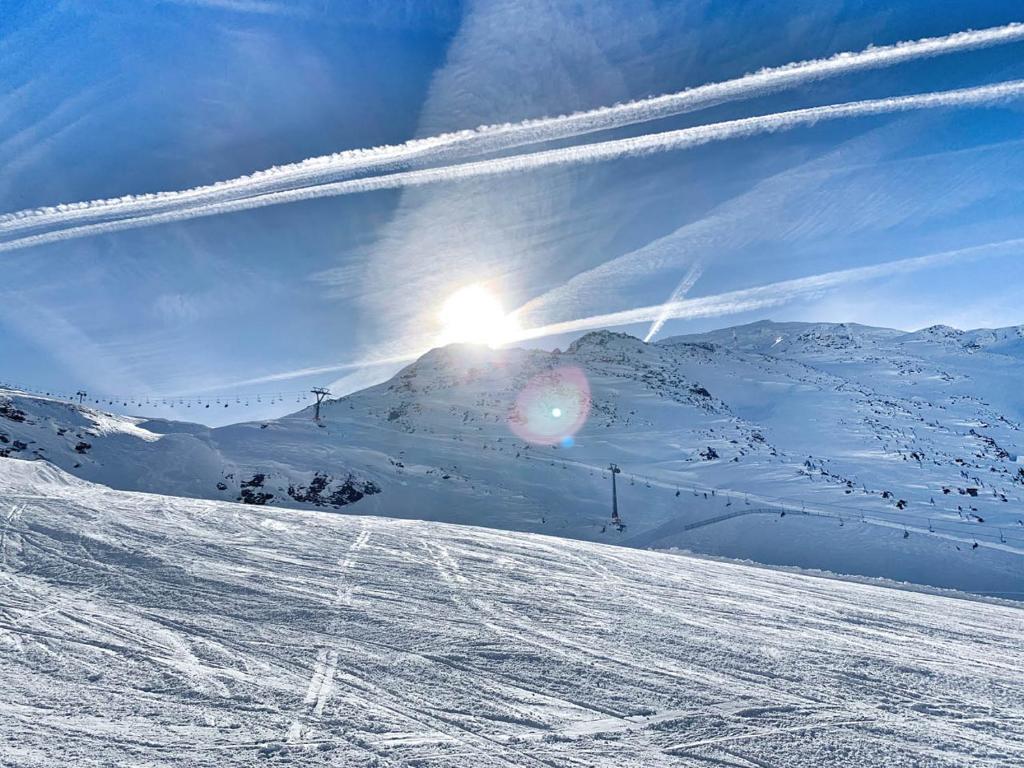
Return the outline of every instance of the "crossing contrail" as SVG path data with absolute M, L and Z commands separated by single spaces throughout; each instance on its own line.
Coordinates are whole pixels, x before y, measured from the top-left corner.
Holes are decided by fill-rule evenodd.
M 509 345 L 558 335 L 609 328 L 664 319 L 686 319 L 721 316 L 783 305 L 798 298 L 818 295 L 827 291 L 859 283 L 957 262 L 997 256 L 1013 250 L 1024 251 L 1024 237 L 861 267 L 834 271 L 691 299 L 681 299 L 671 302 L 581 318 L 524 329 L 509 341 Z M 389 356 L 366 359 L 280 372 L 246 380 L 224 383 L 188 394 L 217 389 L 221 391 L 243 386 L 289 380 L 317 374 L 350 371 L 378 366 L 397 365 L 414 361 L 428 350 L 429 345 L 412 344 L 403 351 Z
M 1024 250 L 1024 237 L 862 267 L 840 270 L 692 299 L 682 299 L 672 302 L 603 314 L 526 329 L 517 335 L 514 341 L 524 341 L 564 334 L 654 321 L 662 317 L 666 319 L 688 319 L 726 315 L 778 306 L 800 297 L 809 296 L 855 283 L 912 272 L 957 261 L 995 256 L 1006 251 Z
M 591 163 L 690 148 L 718 141 L 789 130 L 802 126 L 840 119 L 932 109 L 998 105 L 1024 96 L 1024 79 L 978 87 L 853 102 L 794 110 L 621 139 L 459 164 L 352 179 L 305 188 L 273 192 L 246 198 L 51 231 L 0 242 L 0 252 L 82 237 L 239 211 L 264 206 L 328 197 L 518 173 L 545 168 Z
M 703 264 L 698 261 L 693 264 L 673 291 L 669 298 L 662 306 L 662 310 L 652 323 L 643 340 L 648 343 L 661 329 L 667 321 L 672 307 L 677 305 L 688 293 L 703 273 Z
M 399 170 L 418 163 L 449 163 L 457 159 L 603 131 L 703 109 L 734 100 L 752 98 L 805 83 L 859 71 L 888 67 L 912 60 L 1024 41 L 1024 24 L 1017 23 L 981 30 L 971 30 L 938 37 L 897 43 L 762 70 L 731 80 L 708 84 L 678 92 L 577 113 L 495 125 L 414 140 L 402 144 L 352 150 L 314 158 L 191 189 L 57 205 L 0 215 L 0 236 L 59 226 L 75 228 L 89 224 L 195 208 L 200 211 L 215 203 L 251 198 L 259 203 L 249 207 L 269 204 L 266 194 L 332 183 L 363 174 Z

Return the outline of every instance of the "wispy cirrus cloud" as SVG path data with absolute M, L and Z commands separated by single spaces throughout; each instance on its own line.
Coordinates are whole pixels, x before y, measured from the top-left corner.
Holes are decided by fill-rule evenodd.
M 1014 140 L 922 155 L 905 154 L 919 141 L 923 124 L 913 118 L 887 124 L 844 142 L 824 154 L 760 179 L 753 187 L 717 205 L 702 216 L 657 239 L 588 268 L 531 299 L 515 311 L 524 325 L 538 326 L 590 312 L 635 293 L 653 278 L 686 271 L 697 261 L 708 267 L 737 262 L 755 244 L 795 246 L 822 238 L 848 237 L 871 231 L 890 231 L 915 220 L 933 221 L 947 218 L 983 200 L 1017 193 L 1019 186 L 1008 185 L 1006 178 L 1024 171 L 1024 142 Z
M 167 4 L 178 5 L 248 14 L 269 15 L 290 15 L 295 12 L 287 4 L 262 0 L 159 0 Z
M 31 298 L 19 292 L 8 291 L 0 295 L 0 326 L 4 326 L 12 332 L 39 345 L 73 375 L 76 382 L 98 387 L 115 387 L 147 395 L 151 390 L 132 363 L 133 356 L 124 356 L 112 345 L 96 341 L 80 324 L 66 313 L 49 307 L 44 301 Z

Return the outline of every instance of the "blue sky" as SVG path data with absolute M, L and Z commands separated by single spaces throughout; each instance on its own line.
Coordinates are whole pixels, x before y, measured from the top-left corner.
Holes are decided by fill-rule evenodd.
M 1023 238 L 1024 114 L 1020 100 L 1008 104 L 851 118 L 641 157 L 292 203 L 0 252 L 0 378 L 46 388 L 128 394 L 293 392 L 324 383 L 341 392 L 386 378 L 400 363 L 363 367 L 366 360 L 414 355 L 437 341 L 437 309 L 449 294 L 468 283 L 483 283 L 537 326 L 659 304 L 690 274 L 690 298 L 710 297 L 815 275 Z M 400 142 L 443 132 L 584 110 L 682 89 L 800 60 L 1024 20 L 1014 2 L 740 2 L 585 2 L 343 3 L 261 0 L 4 2 L 0 19 L 0 211 L 192 187 L 327 153 Z M 772 306 L 667 321 L 659 337 L 763 319 L 850 321 L 912 329 L 939 322 L 965 327 L 1024 324 L 1022 250 L 1011 245 L 899 274 L 783 296 Z M 833 103 L 969 87 L 1024 78 L 1024 43 L 924 59 L 804 84 L 787 90 L 572 140 L 590 142 Z M 293 401 L 219 414 L 209 420 L 263 417 L 288 410 Z M 551 347 L 572 338 L 565 334 L 529 343 Z M 652 325 L 647 321 L 621 328 L 643 337 Z

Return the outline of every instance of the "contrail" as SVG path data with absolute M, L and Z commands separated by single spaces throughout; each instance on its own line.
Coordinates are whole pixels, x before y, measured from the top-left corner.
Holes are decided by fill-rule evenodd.
M 899 274 L 906 274 L 926 268 L 968 259 L 979 259 L 998 255 L 1002 250 L 1024 249 L 1024 237 L 905 259 L 864 267 L 840 270 L 693 299 L 683 299 L 673 302 L 576 319 L 523 330 L 509 344 L 558 335 L 652 321 L 663 316 L 667 319 L 676 319 L 720 316 L 782 305 L 801 296 L 810 296 L 843 286 Z M 299 378 L 314 374 L 355 370 L 372 366 L 405 363 L 415 360 L 427 350 L 422 346 L 417 352 L 409 352 L 384 358 L 374 358 L 282 372 L 194 391 L 185 395 Z
M 653 321 L 663 316 L 667 319 L 710 317 L 737 313 L 781 305 L 798 297 L 812 295 L 847 285 L 899 274 L 904 274 L 930 267 L 966 259 L 975 259 L 998 255 L 1001 251 L 1011 249 L 1024 249 L 1024 237 L 863 267 L 841 270 L 693 299 L 684 299 L 666 304 L 649 306 L 561 322 L 523 330 L 513 341 L 523 341 L 570 333 Z
M 672 307 L 683 299 L 703 273 L 703 264 L 697 260 L 676 287 L 668 299 L 662 306 L 662 310 L 653 322 L 643 340 L 648 343 L 661 329 L 667 320 Z
M 904 42 L 769 68 L 731 80 L 703 85 L 682 91 L 572 114 L 485 126 L 392 145 L 347 151 L 313 158 L 190 189 L 58 205 L 0 215 L 0 235 L 58 225 L 70 225 L 157 213 L 338 181 L 369 172 L 400 169 L 417 162 L 449 162 L 456 158 L 496 152 L 541 142 L 563 139 L 691 112 L 735 100 L 755 97 L 802 84 L 855 72 L 892 66 L 908 61 L 1024 41 L 1024 24 L 1017 23 L 981 30 L 970 30 L 944 36 Z
M 373 367 L 405 363 L 416 359 L 420 354 L 402 354 L 387 357 L 375 358 L 310 367 L 260 376 L 248 379 L 210 386 L 178 393 L 182 396 L 201 394 L 206 392 L 219 391 L 253 385 L 271 383 L 327 373 L 331 373 L 360 370 Z
M 311 187 L 270 193 L 242 199 L 41 233 L 0 243 L 0 252 L 76 238 L 297 201 L 524 172 L 544 168 L 597 162 L 690 148 L 718 141 L 789 130 L 801 126 L 839 119 L 931 109 L 999 104 L 1024 96 L 1024 79 L 985 86 L 800 109 L 615 140 L 446 166 L 353 179 Z

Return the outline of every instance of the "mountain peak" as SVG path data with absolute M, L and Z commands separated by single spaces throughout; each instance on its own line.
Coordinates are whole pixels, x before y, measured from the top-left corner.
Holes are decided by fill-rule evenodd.
M 567 354 L 573 354 L 589 348 L 615 346 L 625 346 L 629 347 L 646 346 L 645 342 L 634 336 L 624 333 L 606 330 L 590 331 L 573 342 L 567 348 Z
M 964 335 L 964 331 L 948 325 L 942 324 L 935 324 L 917 331 L 915 335 L 928 336 L 943 338 L 952 338 Z

